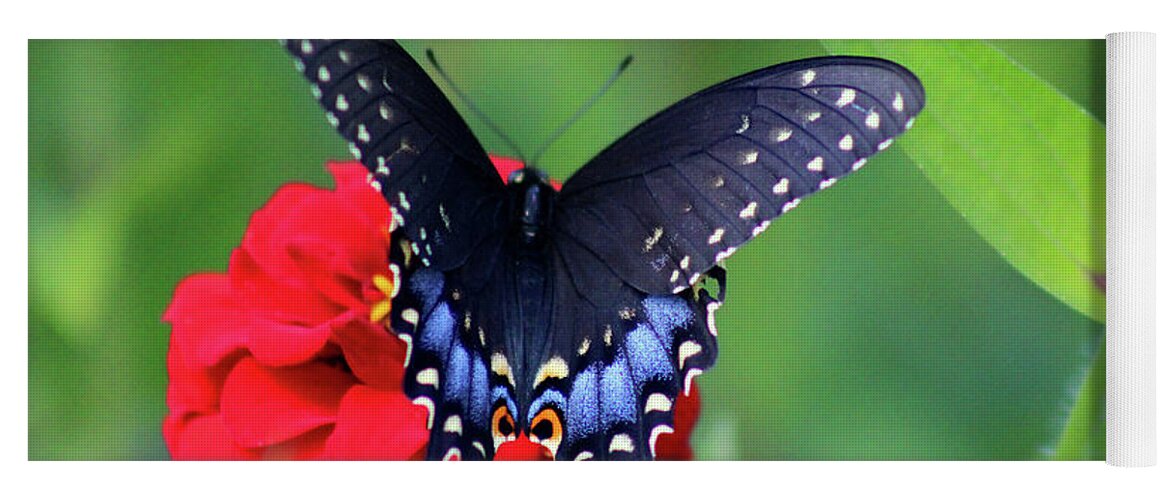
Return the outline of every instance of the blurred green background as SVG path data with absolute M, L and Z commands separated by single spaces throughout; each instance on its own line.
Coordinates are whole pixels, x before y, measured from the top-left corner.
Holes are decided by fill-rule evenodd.
M 768 64 L 830 53 L 878 55 L 903 63 L 923 79 L 929 102 L 915 128 L 854 175 L 808 200 L 729 260 L 728 304 L 718 314 L 721 354 L 717 366 L 699 379 L 704 405 L 692 443 L 701 459 L 1104 459 L 1103 317 L 1101 278 L 1104 267 L 1104 43 L 1100 40 L 1057 41 L 428 41 L 403 44 L 418 58 L 430 46 L 457 83 L 529 153 L 591 94 L 627 53 L 636 61 L 608 94 L 548 152 L 540 166 L 561 180 L 642 119 L 699 89 Z M 286 181 L 330 185 L 323 162 L 349 157 L 283 50 L 273 41 L 35 41 L 29 41 L 29 459 L 167 459 L 160 432 L 166 383 L 165 355 L 169 330 L 159 319 L 178 280 L 196 271 L 223 270 L 251 215 Z M 490 152 L 509 154 L 503 143 L 474 118 L 468 121 Z

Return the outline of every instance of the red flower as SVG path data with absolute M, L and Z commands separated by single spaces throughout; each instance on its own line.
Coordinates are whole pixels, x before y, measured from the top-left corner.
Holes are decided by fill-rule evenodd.
M 427 410 L 411 403 L 402 390 L 406 345 L 385 330 L 385 320 L 392 307 L 390 299 L 401 278 L 391 274 L 386 263 L 391 220 L 386 202 L 366 184 L 366 170 L 355 162 L 328 164 L 338 186 L 332 191 L 301 184 L 284 185 L 252 218 L 239 248 L 232 252 L 227 274 L 196 274 L 181 281 L 163 318 L 173 326 L 167 362 L 170 381 L 166 398 L 170 412 L 163 424 L 163 433 L 173 459 L 419 459 L 425 455 Z M 659 459 L 691 459 L 688 439 L 699 411 L 698 396 L 679 397 L 676 433 L 662 436 L 657 446 Z M 548 459 L 542 447 L 525 439 L 500 447 L 499 459 Z M 521 165 L 517 161 L 492 158 L 504 178 Z

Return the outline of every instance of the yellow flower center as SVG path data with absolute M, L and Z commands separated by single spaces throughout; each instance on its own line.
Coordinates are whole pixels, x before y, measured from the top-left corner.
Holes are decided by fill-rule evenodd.
M 371 306 L 370 315 L 371 323 L 380 324 L 386 320 L 392 310 L 391 301 L 399 293 L 400 281 L 397 266 L 392 264 L 389 269 L 389 276 L 382 274 L 375 275 L 372 279 L 374 287 L 382 293 L 384 297 L 380 300 Z

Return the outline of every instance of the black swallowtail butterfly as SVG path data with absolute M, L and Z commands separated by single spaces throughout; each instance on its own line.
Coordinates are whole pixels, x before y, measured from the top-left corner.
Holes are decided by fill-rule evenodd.
M 490 459 L 499 445 L 523 433 L 537 438 L 558 459 L 653 458 L 657 438 L 672 429 L 675 399 L 717 356 L 714 312 L 722 303 L 725 276 L 719 263 L 801 200 L 861 166 L 907 128 L 924 105 L 924 88 L 907 69 L 886 60 L 854 57 L 814 58 L 768 67 L 708 88 L 660 112 L 605 149 L 555 191 L 539 171 L 526 167 L 504 184 L 466 123 L 419 65 L 394 41 L 286 41 L 332 123 L 371 173 L 371 184 L 382 192 L 400 226 L 391 244 L 390 263 L 403 277 L 390 328 L 411 345 L 405 383 L 406 394 L 431 412 L 428 458 Z

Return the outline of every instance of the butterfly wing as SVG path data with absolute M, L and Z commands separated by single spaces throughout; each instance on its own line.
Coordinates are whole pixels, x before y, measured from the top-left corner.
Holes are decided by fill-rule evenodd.
M 492 401 L 516 407 L 511 395 L 501 393 L 504 377 L 490 374 L 487 337 L 475 333 L 486 328 L 498 333 L 514 321 L 505 321 L 501 314 L 487 316 L 495 322 L 471 330 L 465 326 L 469 314 L 489 310 L 508 312 L 516 309 L 491 284 L 507 219 L 503 184 L 487 156 L 455 109 L 409 54 L 393 41 L 355 40 L 291 40 L 284 43 L 309 81 L 329 120 L 350 144 L 350 150 L 369 169 L 371 185 L 382 192 L 400 229 L 393 233 L 388 264 L 402 280 L 394 295 L 394 308 L 389 319 L 391 328 L 409 346 L 404 391 L 415 403 L 429 409 L 429 458 L 490 458 L 493 450 L 488 421 L 492 394 L 507 396 Z M 473 295 L 481 298 L 473 302 L 465 299 Z M 503 333 L 492 336 L 496 343 Z
M 479 142 L 445 96 L 407 52 L 393 41 L 365 40 L 289 40 L 284 43 L 297 60 L 298 67 L 313 85 L 313 92 L 327 112 L 327 119 L 349 143 L 351 152 L 371 171 L 371 184 L 381 191 L 413 244 L 412 250 L 426 268 L 434 265 L 445 271 L 463 265 L 472 249 L 489 234 L 494 222 L 501 214 L 503 184 Z
M 807 195 L 824 188 L 858 167 L 907 128 L 924 103 L 924 91 L 914 75 L 892 62 L 868 58 L 834 57 L 805 60 L 766 68 L 702 91 L 656 115 L 610 146 L 565 183 L 559 199 L 553 228 L 558 278 L 552 355 L 576 360 L 569 379 L 558 390 L 564 393 L 569 432 L 564 458 L 653 458 L 656 439 L 671 429 L 676 393 L 690 390 L 693 377 L 713 365 L 716 355 L 714 312 L 723 303 L 724 273 L 716 264 Z M 597 346 L 596 351 L 583 353 L 582 345 Z M 720 292 L 708 292 L 712 282 Z
M 607 148 L 564 184 L 556 218 L 559 234 L 574 235 L 573 240 L 630 285 L 648 293 L 672 293 L 683 289 L 766 227 L 771 220 L 792 208 L 801 198 L 826 187 L 865 163 L 866 158 L 886 148 L 896 136 L 907 130 L 926 100 L 919 80 L 905 68 L 885 60 L 854 57 L 827 57 L 803 60 L 762 69 L 704 90 L 659 113 Z

